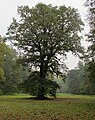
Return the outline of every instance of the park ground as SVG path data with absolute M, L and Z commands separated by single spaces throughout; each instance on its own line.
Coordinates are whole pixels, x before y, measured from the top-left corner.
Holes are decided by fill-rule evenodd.
M 56 99 L 42 100 L 37 100 L 31 99 L 31 96 L 29 95 L 21 94 L 17 94 L 10 96 L 0 96 L 0 120 L 95 120 L 95 96 L 77 95 L 68 94 L 64 94 L 60 93 L 62 94 L 58 94 Z

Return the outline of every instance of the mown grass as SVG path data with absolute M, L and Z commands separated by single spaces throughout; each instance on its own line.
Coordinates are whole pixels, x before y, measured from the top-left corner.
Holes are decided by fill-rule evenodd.
M 0 96 L 0 120 L 95 120 L 95 96 L 86 96 L 80 95 L 62 94 L 58 94 L 58 98 L 57 99 L 47 100 L 38 100 L 28 99 L 32 96 L 27 95 L 23 95 L 5 96 Z

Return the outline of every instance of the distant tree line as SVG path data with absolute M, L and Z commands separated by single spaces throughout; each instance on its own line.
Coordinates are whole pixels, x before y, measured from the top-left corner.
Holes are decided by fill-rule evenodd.
M 58 92 L 62 92 L 76 94 L 81 94 L 92 95 L 94 94 L 95 96 L 95 80 L 93 78 L 95 76 L 93 72 L 93 76 L 94 75 L 92 78 L 92 73 L 94 67 L 95 69 L 95 63 L 90 62 L 85 64 L 84 64 L 81 62 L 79 62 L 78 67 L 74 69 L 68 71 L 68 73 L 66 79 L 64 83 L 62 83 L 62 81 L 59 82 L 60 86 L 61 86 L 59 90 L 58 91 Z

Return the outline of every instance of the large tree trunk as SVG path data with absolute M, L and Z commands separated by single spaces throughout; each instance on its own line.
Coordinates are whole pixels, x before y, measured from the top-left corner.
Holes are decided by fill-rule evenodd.
M 45 88 L 46 90 L 45 86 L 46 80 L 45 82 L 46 78 L 47 70 L 47 66 L 43 65 L 45 64 L 43 62 L 40 67 L 40 76 L 39 85 L 39 89 L 37 98 L 40 99 L 46 99 L 46 91 Z

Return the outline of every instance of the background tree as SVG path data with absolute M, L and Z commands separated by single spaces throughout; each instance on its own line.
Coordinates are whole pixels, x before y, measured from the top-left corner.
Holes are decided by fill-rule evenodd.
M 61 87 L 58 92 L 72 93 L 75 94 L 84 94 L 89 95 L 89 94 L 91 95 L 95 93 L 95 85 L 93 80 L 94 80 L 93 78 L 95 77 L 94 72 L 92 68 L 93 68 L 95 67 L 94 63 L 95 65 L 94 61 L 92 64 L 92 60 L 91 62 L 84 64 L 81 62 L 79 62 L 78 67 L 74 69 L 68 71 L 67 77 L 65 81 L 65 82 L 62 83 L 61 81 L 60 84 Z
M 64 86 L 62 86 L 61 90 L 61 92 L 63 87 L 63 91 L 69 93 L 77 94 L 81 94 L 84 93 L 84 86 L 83 85 L 85 72 L 85 68 L 82 62 L 79 62 L 77 68 L 70 70 L 68 72 L 66 80 L 64 84 Z
M 16 51 L 15 50 L 4 43 L 2 38 L 1 37 L 0 50 L 0 94 L 11 94 L 19 92 L 18 86 L 19 84 L 20 83 L 25 80 L 26 80 L 26 79 L 28 75 L 28 69 L 17 63 L 19 57 Z
M 4 72 L 3 68 L 4 64 L 4 56 L 6 52 L 6 48 L 7 48 L 4 42 L 2 37 L 0 35 L 0 83 L 2 82 L 3 82 L 4 78 Z M 1 83 L 0 85 L 0 94 L 2 94 L 1 86 Z
M 81 62 L 79 62 L 78 67 L 75 69 L 69 70 L 66 78 L 65 83 L 62 84 L 61 80 L 59 83 L 60 87 L 61 86 L 58 92 L 63 92 L 68 93 L 79 94 L 94 95 L 95 95 L 95 80 L 94 82 L 95 74 L 95 61 L 92 61 L 84 64 Z
M 36 95 L 39 99 L 44 99 L 46 92 L 45 92 L 47 81 L 46 83 L 47 77 L 49 72 L 53 74 L 54 72 L 57 76 L 59 75 L 63 77 L 64 77 L 65 72 L 66 74 L 65 69 L 63 61 L 65 56 L 66 56 L 66 53 L 70 51 L 75 54 L 81 53 L 83 49 L 82 48 L 80 43 L 81 37 L 79 36 L 79 32 L 81 32 L 83 24 L 81 20 L 80 16 L 74 8 L 69 8 L 71 7 L 66 8 L 65 6 L 55 7 L 50 6 L 52 5 L 46 5 L 42 3 L 38 4 L 34 7 L 30 8 L 27 6 L 22 6 L 18 8 L 18 14 L 19 14 L 21 18 L 19 22 L 18 22 L 14 19 L 8 30 L 8 34 L 7 32 L 8 37 L 7 38 L 13 41 L 14 45 L 17 45 L 20 50 L 22 50 L 23 55 L 22 56 L 23 62 L 28 65 L 28 67 L 32 68 L 33 67 L 37 68 L 39 72 L 39 77 L 38 82 L 39 84 L 38 89 Z M 35 78 L 34 81 L 35 83 Z
M 7 47 L 6 46 L 4 42 L 3 43 L 3 39 L 0 35 L 0 79 L 1 81 L 4 77 L 3 64 L 4 66 L 4 56 L 6 52 Z
M 18 86 L 21 82 L 25 80 L 27 75 L 28 75 L 24 68 L 26 68 L 21 66 L 23 65 L 19 65 L 18 62 L 17 63 L 19 57 L 17 53 L 14 49 L 9 47 L 8 45 L 7 47 L 7 51 L 5 56 L 4 57 L 4 63 L 3 67 L 4 75 L 4 81 L 2 83 L 2 88 L 3 94 L 9 94 L 18 93 L 19 91 Z
M 19 92 L 18 85 L 18 84 L 27 79 L 28 74 L 28 70 L 25 66 L 24 68 L 23 66 L 18 64 L 19 55 L 17 54 L 16 50 L 15 50 L 9 46 L 7 45 L 6 44 L 6 43 L 2 37 L 0 35 L 0 94 L 11 94 Z
M 86 63 L 85 71 L 86 73 L 84 81 L 84 84 L 82 85 L 85 85 L 85 90 L 86 94 L 95 95 L 95 60 L 93 59 L 87 62 Z
M 90 58 L 91 58 L 95 57 L 95 0 L 87 0 L 85 6 L 86 4 L 86 6 L 88 9 L 88 18 L 90 29 L 88 36 L 87 41 L 91 43 L 91 45 L 89 45 L 88 49 L 87 53 L 88 52 Z
M 88 9 L 88 19 L 90 28 L 90 32 L 89 30 L 87 41 L 90 42 L 91 46 L 90 44 L 87 51 L 87 59 L 86 57 L 87 63 L 86 62 L 87 66 L 87 69 L 86 70 L 88 73 L 88 78 L 87 79 L 90 86 L 89 88 L 89 92 L 90 90 L 89 94 L 93 94 L 91 93 L 95 94 L 95 88 L 94 90 L 95 84 L 95 74 L 94 76 L 95 68 L 95 0 L 87 0 L 85 6 L 86 4 L 86 6 Z

